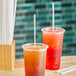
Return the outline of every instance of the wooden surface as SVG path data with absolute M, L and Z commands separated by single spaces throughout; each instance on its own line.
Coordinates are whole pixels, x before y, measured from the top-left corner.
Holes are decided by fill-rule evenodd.
M 0 76 L 25 76 L 24 73 L 24 61 L 22 60 L 16 60 L 15 63 L 15 69 L 11 72 L 5 71 L 7 72 L 3 71 L 0 71 Z M 67 57 L 62 57 L 61 62 L 61 68 L 60 69 L 68 67 L 74 65 L 76 65 L 76 56 L 65 56 Z M 57 71 L 52 71 L 46 70 L 45 75 L 46 76 L 76 76 L 76 71 L 74 71 L 64 75 L 59 74 Z

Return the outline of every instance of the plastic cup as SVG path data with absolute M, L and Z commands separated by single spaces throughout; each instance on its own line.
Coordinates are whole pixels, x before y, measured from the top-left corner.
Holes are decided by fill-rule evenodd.
M 43 43 L 48 45 L 49 47 L 47 50 L 46 64 L 46 69 L 51 70 L 58 70 L 60 67 L 60 60 L 62 52 L 62 50 L 63 38 L 65 30 L 64 29 L 55 27 L 53 31 L 53 28 L 51 27 L 47 27 L 42 29 L 43 39 Z
M 37 44 L 33 43 L 27 43 L 29 44 L 25 44 L 22 46 L 24 54 L 24 58 L 25 70 L 25 76 L 44 76 L 45 74 L 45 69 L 46 57 L 46 53 L 48 46 L 44 44 L 40 43 L 35 43 Z

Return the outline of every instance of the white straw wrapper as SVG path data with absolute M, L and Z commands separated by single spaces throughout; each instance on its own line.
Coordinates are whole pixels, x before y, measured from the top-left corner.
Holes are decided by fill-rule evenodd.
M 2 44 L 6 44 L 6 27 L 7 25 L 6 24 L 7 20 L 6 22 L 7 18 L 7 13 L 6 12 L 7 8 L 6 10 L 7 6 L 7 1 L 6 0 L 2 0 Z
M 12 10 L 12 6 L 13 8 L 12 4 L 12 0 L 7 0 L 7 5 L 8 3 L 7 8 L 7 44 L 10 45 L 11 43 L 11 39 L 12 35 L 11 37 L 12 29 L 11 30 L 13 22 L 12 20 L 12 16 L 13 18 L 12 13 L 13 15 Z
M 0 0 L 0 45 L 2 42 L 1 43 L 2 34 L 2 0 Z
M 14 6 L 13 11 L 13 28 L 12 39 L 12 41 L 14 37 L 14 33 L 15 23 L 16 12 L 17 0 L 14 0 L 13 8 Z
M 62 75 L 69 73 L 73 71 L 76 71 L 76 68 L 74 68 L 61 72 Z
M 75 66 L 71 66 L 57 71 L 60 73 L 63 74 L 63 75 L 76 70 L 76 65 L 73 65 Z
M 8 16 L 7 27 L 7 44 L 10 45 L 12 43 L 13 39 L 14 31 L 15 19 L 16 7 L 16 2 L 13 2 L 18 0 L 8 0 L 7 15 L 8 13 L 7 18 Z M 14 3 L 15 3 L 15 4 L 14 5 Z
M 16 10 L 16 6 L 17 0 L 0 0 L 0 44 L 5 44 L 10 45 L 12 43 L 13 39 L 14 32 L 15 18 Z

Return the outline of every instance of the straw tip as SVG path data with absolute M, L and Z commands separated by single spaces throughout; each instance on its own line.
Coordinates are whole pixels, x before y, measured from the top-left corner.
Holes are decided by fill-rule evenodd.
M 51 3 L 54 5 L 54 2 Z
M 33 15 L 36 16 L 36 14 Z

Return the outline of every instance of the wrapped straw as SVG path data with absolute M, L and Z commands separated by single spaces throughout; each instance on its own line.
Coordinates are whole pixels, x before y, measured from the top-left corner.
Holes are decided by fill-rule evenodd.
M 8 0 L 8 6 L 7 10 L 9 10 L 7 12 L 8 16 L 7 14 L 8 19 L 7 24 L 8 28 L 7 26 L 7 44 L 11 44 L 13 40 L 14 30 L 15 22 L 15 18 L 16 8 L 16 4 L 17 0 Z
M 2 23 L 2 0 L 0 0 L 0 43 L 1 45 L 1 41 L 2 33 L 2 25 L 1 27 Z
M 13 31 L 12 36 L 12 41 L 14 36 L 14 32 L 15 22 L 16 12 L 17 0 L 14 0 L 14 3 L 13 8 L 14 6 L 13 11 L 13 21 L 14 19 L 13 24 L 13 28 L 12 33 Z
M 63 75 L 69 73 L 73 71 L 76 71 L 76 65 L 73 66 L 71 66 L 57 71 L 59 72 L 59 73 Z
M 7 44 L 11 44 L 12 40 L 11 42 L 12 34 L 11 36 L 12 32 L 13 21 L 12 17 L 13 19 L 13 0 L 7 0 L 7 21 L 8 19 L 7 24 L 7 29 L 6 27 L 7 31 L 6 35 L 7 33 L 6 41 L 7 39 Z
M 14 31 L 15 21 L 16 7 L 17 0 L 0 0 L 0 44 L 4 44 L 7 45 L 5 44 L 10 45 L 12 43 L 13 39 Z
M 7 14 L 6 12 L 7 8 L 6 10 L 7 5 L 7 1 L 6 0 L 2 0 L 2 44 L 6 44 L 6 26 L 7 22 L 6 24 L 7 20 Z

